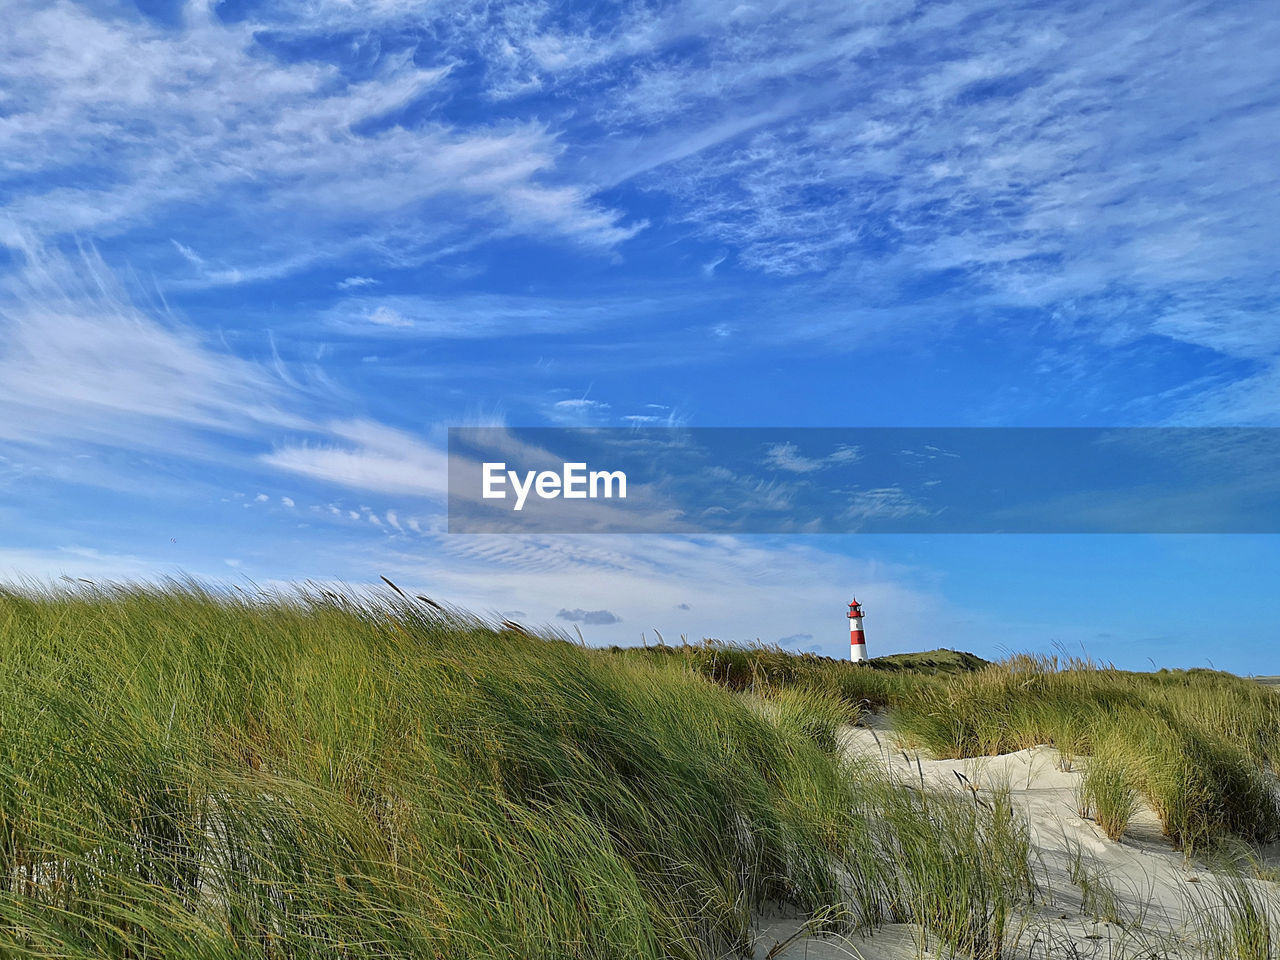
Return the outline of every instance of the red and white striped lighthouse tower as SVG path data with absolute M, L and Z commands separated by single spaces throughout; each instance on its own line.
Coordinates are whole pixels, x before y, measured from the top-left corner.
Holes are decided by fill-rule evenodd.
M 854 599 L 849 604 L 848 618 L 850 623 L 850 661 L 855 662 L 865 662 L 868 658 L 863 627 L 863 613 L 860 604 Z

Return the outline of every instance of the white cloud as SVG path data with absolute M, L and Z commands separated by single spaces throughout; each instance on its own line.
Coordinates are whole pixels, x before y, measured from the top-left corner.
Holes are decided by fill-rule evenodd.
M 922 278 L 947 276 L 955 307 L 986 316 L 998 308 L 1044 308 L 1066 332 L 1116 341 L 1152 333 L 1254 359 L 1280 350 L 1265 318 L 1275 295 L 1268 252 L 1277 243 L 1271 60 L 1280 26 L 1241 7 L 1204 13 L 1168 1 L 1138 12 L 1095 3 L 1045 12 L 982 0 L 924 6 L 907 0 L 854 4 L 825 0 L 783 7 L 722 0 L 615 5 L 587 19 L 541 3 L 427 5 L 391 0 L 305 0 L 256 11 L 277 37 L 292 41 L 347 32 L 368 66 L 357 80 L 332 63 L 274 56 L 257 22 L 229 23 L 193 4 L 182 27 L 161 28 L 140 17 L 101 17 L 71 4 L 19 4 L 0 49 L 0 81 L 17 107 L 0 127 L 0 150 L 22 182 L 9 207 L 18 224 L 39 231 L 119 231 L 156 217 L 172 203 L 272 212 L 282 234 L 271 264 L 209 265 L 185 235 L 174 245 L 210 283 L 274 275 L 338 250 L 358 248 L 406 263 L 512 231 L 614 247 L 638 228 L 592 197 L 625 179 L 673 197 L 675 215 L 715 248 L 741 268 L 782 275 L 828 274 L 827 293 L 848 308 L 787 326 L 788 335 L 830 335 L 872 322 L 877 305 L 897 306 Z M 430 112 L 462 84 L 460 63 L 480 96 L 503 101 L 503 121 L 469 126 Z M 107 165 L 84 186 L 32 187 L 49 168 L 41 158 Z M 471 336 L 463 319 L 387 305 L 427 334 Z M 524 93 L 551 89 L 579 109 L 554 115 Z M 435 38 L 432 49 L 406 53 L 393 39 L 415 31 Z M 373 278 L 354 274 L 337 285 L 354 291 Z M 557 327 L 555 320 L 531 318 L 532 328 Z
M 184 259 L 196 266 L 204 266 L 204 260 L 190 247 L 176 240 L 171 240 L 174 246 Z
M 1170 2 L 1139 10 L 1092 3 L 1047 11 L 983 0 L 926 5 L 900 0 L 869 4 L 819 2 L 787 6 L 696 0 L 671 5 L 624 4 L 588 21 L 563 15 L 556 6 L 517 2 L 496 13 L 469 7 L 452 39 L 481 49 L 491 97 L 550 87 L 584 105 L 582 164 L 603 185 L 634 177 L 647 190 L 674 195 L 676 216 L 744 268 L 783 276 L 828 275 L 821 294 L 843 307 L 807 324 L 785 315 L 788 336 L 827 335 L 907 319 L 920 311 L 902 304 L 905 295 L 942 276 L 947 282 L 947 316 L 990 317 L 998 310 L 1045 309 L 1064 334 L 1114 344 L 1153 334 L 1251 359 L 1280 353 L 1268 306 L 1276 297 L 1268 251 L 1280 243 L 1280 211 L 1273 158 L 1280 108 L 1271 95 L 1280 22 L 1243 7 L 1204 10 Z M 396 5 L 393 19 L 432 17 Z
M 829 454 L 819 457 L 810 457 L 802 455 L 798 446 L 790 441 L 772 445 L 765 450 L 765 465 L 793 473 L 803 474 L 813 472 L 829 466 L 852 463 L 859 458 L 859 449 L 854 445 L 841 445 Z
M 183 258 L 197 269 L 198 274 L 204 282 L 211 286 L 236 284 L 247 278 L 240 270 L 232 268 L 222 269 L 211 268 L 205 259 L 192 248 L 176 240 L 171 240 L 174 247 Z
M 336 285 L 339 290 L 348 290 L 361 287 L 373 285 L 377 285 L 379 281 L 370 277 L 357 275 L 348 277 L 338 282 Z
M 212 430 L 228 434 L 253 434 L 266 426 L 304 428 L 306 420 L 283 410 L 284 385 L 260 367 L 213 348 L 172 316 L 139 309 L 91 247 L 71 260 L 29 244 L 15 250 L 20 268 L 0 286 L 0 439 L 45 445 L 72 438 L 110 445 L 145 448 L 196 449 L 203 445 L 196 431 Z
M 368 320 L 375 325 L 391 327 L 405 328 L 413 326 L 413 322 L 407 319 L 396 311 L 386 306 L 379 306 L 370 313 Z
M 340 301 L 322 314 L 327 324 L 338 332 L 395 337 L 474 339 L 543 333 L 562 333 L 608 328 L 636 319 L 665 318 L 702 301 L 697 298 L 640 296 L 579 299 L 550 296 L 482 294 L 467 294 L 449 298 L 405 295 L 383 296 L 351 296 Z M 384 320 L 369 326 L 376 315 Z
M 1164 419 L 1165 423 L 1186 426 L 1219 426 L 1223 425 L 1280 427 L 1280 360 L 1274 360 L 1254 372 L 1234 380 L 1215 379 L 1195 382 L 1164 395 L 1150 398 L 1162 411 L 1172 407 L 1175 412 Z
M 856 523 L 867 520 L 897 520 L 912 517 L 923 517 L 931 515 L 934 511 L 898 487 L 886 487 L 855 492 L 850 498 L 849 503 L 843 514 L 845 518 Z
M 447 493 L 447 453 L 409 434 L 368 420 L 335 421 L 327 426 L 327 434 L 339 442 L 306 443 L 282 446 L 260 458 L 261 462 L 272 467 L 355 489 L 388 493 L 398 493 L 440 499 Z
M 546 410 L 546 415 L 555 422 L 571 425 L 583 425 L 599 422 L 606 417 L 611 408 L 609 403 L 584 396 L 551 402 Z
M 14 584 L 46 582 L 61 587 L 60 577 L 85 578 L 99 583 L 111 579 L 141 579 L 155 575 L 157 560 L 124 553 L 109 552 L 94 548 L 74 544 L 48 549 L 0 548 L 0 580 Z
M 140 16 L 99 16 L 81 6 L 20 0 L 10 6 L 0 47 L 0 87 L 6 90 L 8 108 L 0 132 L 0 154 L 10 159 L 0 177 L 16 177 L 6 208 L 17 227 L 39 236 L 119 233 L 178 204 L 201 205 L 220 218 L 251 207 L 257 220 L 269 211 L 278 231 L 305 238 L 309 247 L 350 242 L 351 238 L 420 237 L 436 247 L 442 235 L 405 230 L 390 222 L 434 211 L 430 219 L 456 238 L 486 231 L 551 234 L 599 247 L 612 247 L 638 230 L 592 200 L 589 189 L 557 174 L 557 137 L 537 122 L 494 123 L 462 130 L 436 120 L 407 121 L 403 112 L 419 102 L 444 100 L 452 61 L 420 68 L 408 54 L 387 54 L 370 77 L 352 81 L 329 63 L 281 58 L 262 42 L 258 23 L 223 21 L 212 8 L 192 2 L 179 27 L 161 27 Z M 92 166 L 95 175 L 41 182 L 40 177 L 78 166 Z M 175 248 L 196 267 L 203 261 L 191 244 L 175 242 Z M 293 257 L 286 241 L 275 252 L 284 260 Z
M 589 643 L 638 643 L 642 629 L 653 643 L 655 627 L 676 644 L 682 632 L 694 640 L 709 636 L 730 640 L 767 639 L 804 632 L 814 634 L 816 648 L 836 656 L 847 655 L 848 631 L 842 616 L 850 594 L 856 594 L 879 624 L 869 639 L 875 653 L 917 648 L 937 623 L 965 620 L 935 593 L 929 572 L 839 554 L 823 549 L 822 537 L 782 543 L 778 538 L 645 536 L 449 536 L 437 537 L 438 551 L 394 554 L 380 544 L 369 563 L 404 587 L 421 584 L 429 594 L 478 610 L 524 609 L 529 625 L 555 623 L 559 609 L 609 610 L 622 621 L 616 625 L 596 625 L 585 631 Z M 688 604 L 690 583 L 699 585 L 696 610 Z
M 605 402 L 590 399 L 585 398 L 576 398 L 557 401 L 554 405 L 557 409 L 566 411 L 605 410 L 609 409 L 609 404 Z
M 445 453 L 411 435 L 368 420 L 318 421 L 308 411 L 316 408 L 319 397 L 294 383 L 282 370 L 273 376 L 263 367 L 213 348 L 174 316 L 138 308 L 93 248 L 71 261 L 28 244 L 21 252 L 21 270 L 0 288 L 0 441 L 20 445 L 27 453 L 20 465 L 24 474 L 54 473 L 68 452 L 108 448 L 199 459 L 232 470 L 266 466 L 358 488 L 442 497 L 446 488 Z M 134 491 L 138 481 L 99 464 L 112 460 L 79 452 L 74 475 L 77 482 Z M 281 433 L 310 437 L 256 457 L 242 449 L 246 441 L 266 450 Z M 264 504 L 272 498 L 261 491 L 250 502 Z M 282 506 L 294 508 L 294 498 L 280 497 Z
M 970 1 L 918 10 L 906 4 L 796 12 L 794 27 L 782 41 L 761 33 L 711 33 L 700 60 L 665 56 L 636 65 L 630 96 L 676 143 L 756 109 L 768 90 L 765 77 L 788 75 L 801 60 L 820 70 L 808 98 L 789 114 L 657 170 L 645 185 L 677 192 L 685 220 L 708 239 L 729 246 L 746 267 L 782 275 L 832 272 L 848 297 L 893 303 L 919 279 L 950 272 L 950 301 L 976 309 L 1049 307 L 1066 332 L 1111 339 L 1154 333 L 1239 356 L 1275 353 L 1280 345 L 1260 303 L 1273 299 L 1272 269 L 1262 252 L 1280 242 L 1273 136 L 1280 109 L 1265 93 L 1275 83 L 1267 51 L 1280 41 L 1280 26 L 1243 10 L 1215 10 L 1212 17 L 1172 4 L 1160 11 L 1161 31 L 1145 29 L 1147 10 L 1121 13 L 1098 3 L 1028 19 L 1019 7 Z M 937 51 L 935 56 L 854 57 L 858 49 Z M 612 120 L 621 131 L 636 117 L 621 107 Z M 648 142 L 668 135 L 649 129 Z

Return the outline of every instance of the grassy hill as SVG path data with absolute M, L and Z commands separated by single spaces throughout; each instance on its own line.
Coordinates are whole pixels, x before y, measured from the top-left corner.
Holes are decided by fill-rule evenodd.
M 701 644 L 616 651 L 621 657 L 678 660 L 693 671 L 731 690 L 809 689 L 842 700 L 854 709 L 890 709 L 895 729 L 905 741 L 941 759 L 1001 754 L 1045 743 L 1059 748 L 1068 764 L 1078 757 L 1094 760 L 1083 803 L 1099 806 L 1117 838 L 1123 833 L 1140 797 L 1157 813 L 1169 838 L 1188 851 L 1216 845 L 1227 837 L 1256 845 L 1280 839 L 1280 813 L 1275 776 L 1280 760 L 1280 699 L 1252 680 L 1204 668 L 1136 673 L 1077 659 L 1020 655 L 992 664 L 973 655 L 946 650 L 887 656 L 861 664 L 763 646 L 729 646 L 710 641 Z
M 0 590 L 0 957 L 133 959 L 362 958 L 698 958 L 748 955 L 750 917 L 765 903 L 788 905 L 835 929 L 867 929 L 888 921 L 913 921 L 955 949 L 995 956 L 1011 906 L 1032 896 L 1025 841 L 1016 824 L 965 803 L 926 800 L 839 759 L 836 733 L 852 714 L 847 701 L 800 685 L 741 694 L 706 681 L 676 658 L 617 655 L 483 621 L 410 597 L 228 597 L 185 586 L 166 589 L 105 588 L 38 594 Z
M 1274 838 L 1279 822 L 1270 778 L 1280 751 L 1280 700 L 1257 684 L 1206 670 L 1132 674 L 1084 663 L 1017 657 L 995 665 L 950 650 L 882 658 L 866 666 L 783 650 L 715 644 L 603 651 L 481 620 L 410 596 L 226 596 L 188 585 L 159 589 L 116 587 L 42 593 L 0 590 L 0 957 L 136 960 L 448 958 L 700 958 L 750 956 L 750 919 L 763 904 L 786 905 L 810 917 L 810 928 L 865 931 L 886 923 L 914 923 L 935 952 L 996 960 L 1017 917 L 1037 902 L 1026 826 L 994 792 L 980 803 L 886 780 L 882 769 L 843 758 L 838 734 L 865 706 L 888 706 L 901 734 L 940 757 L 971 756 L 1048 742 L 1089 761 L 1082 797 L 1121 836 L 1126 800 L 1142 794 L 1188 854 L 1225 838 L 1251 843 Z

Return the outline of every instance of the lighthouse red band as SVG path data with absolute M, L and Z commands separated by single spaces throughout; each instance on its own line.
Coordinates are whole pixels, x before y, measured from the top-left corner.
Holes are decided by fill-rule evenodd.
M 850 659 L 854 662 L 865 662 L 868 658 L 863 627 L 863 612 L 860 604 L 854 599 L 849 604 L 848 618 L 850 623 Z

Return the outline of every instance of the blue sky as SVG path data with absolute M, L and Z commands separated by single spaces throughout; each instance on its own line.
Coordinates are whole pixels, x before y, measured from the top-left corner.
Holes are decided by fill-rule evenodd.
M 567 627 L 581 620 L 593 642 L 637 642 L 641 632 L 765 640 L 842 653 L 848 595 L 864 601 L 872 651 L 949 645 L 988 654 L 1066 644 L 1127 666 L 1204 664 L 1272 673 L 1278 543 L 1267 537 L 952 536 L 470 537 L 444 534 L 445 431 L 451 426 L 1275 426 L 1280 418 L 1280 323 L 1276 323 L 1280 131 L 1280 21 L 1255 4 L 808 3 L 431 4 L 401 0 L 302 0 L 272 3 L 0 2 L 0 264 L 0 572 L 9 577 L 196 575 L 267 583 L 308 577 L 367 584 L 382 573 L 459 604 Z

